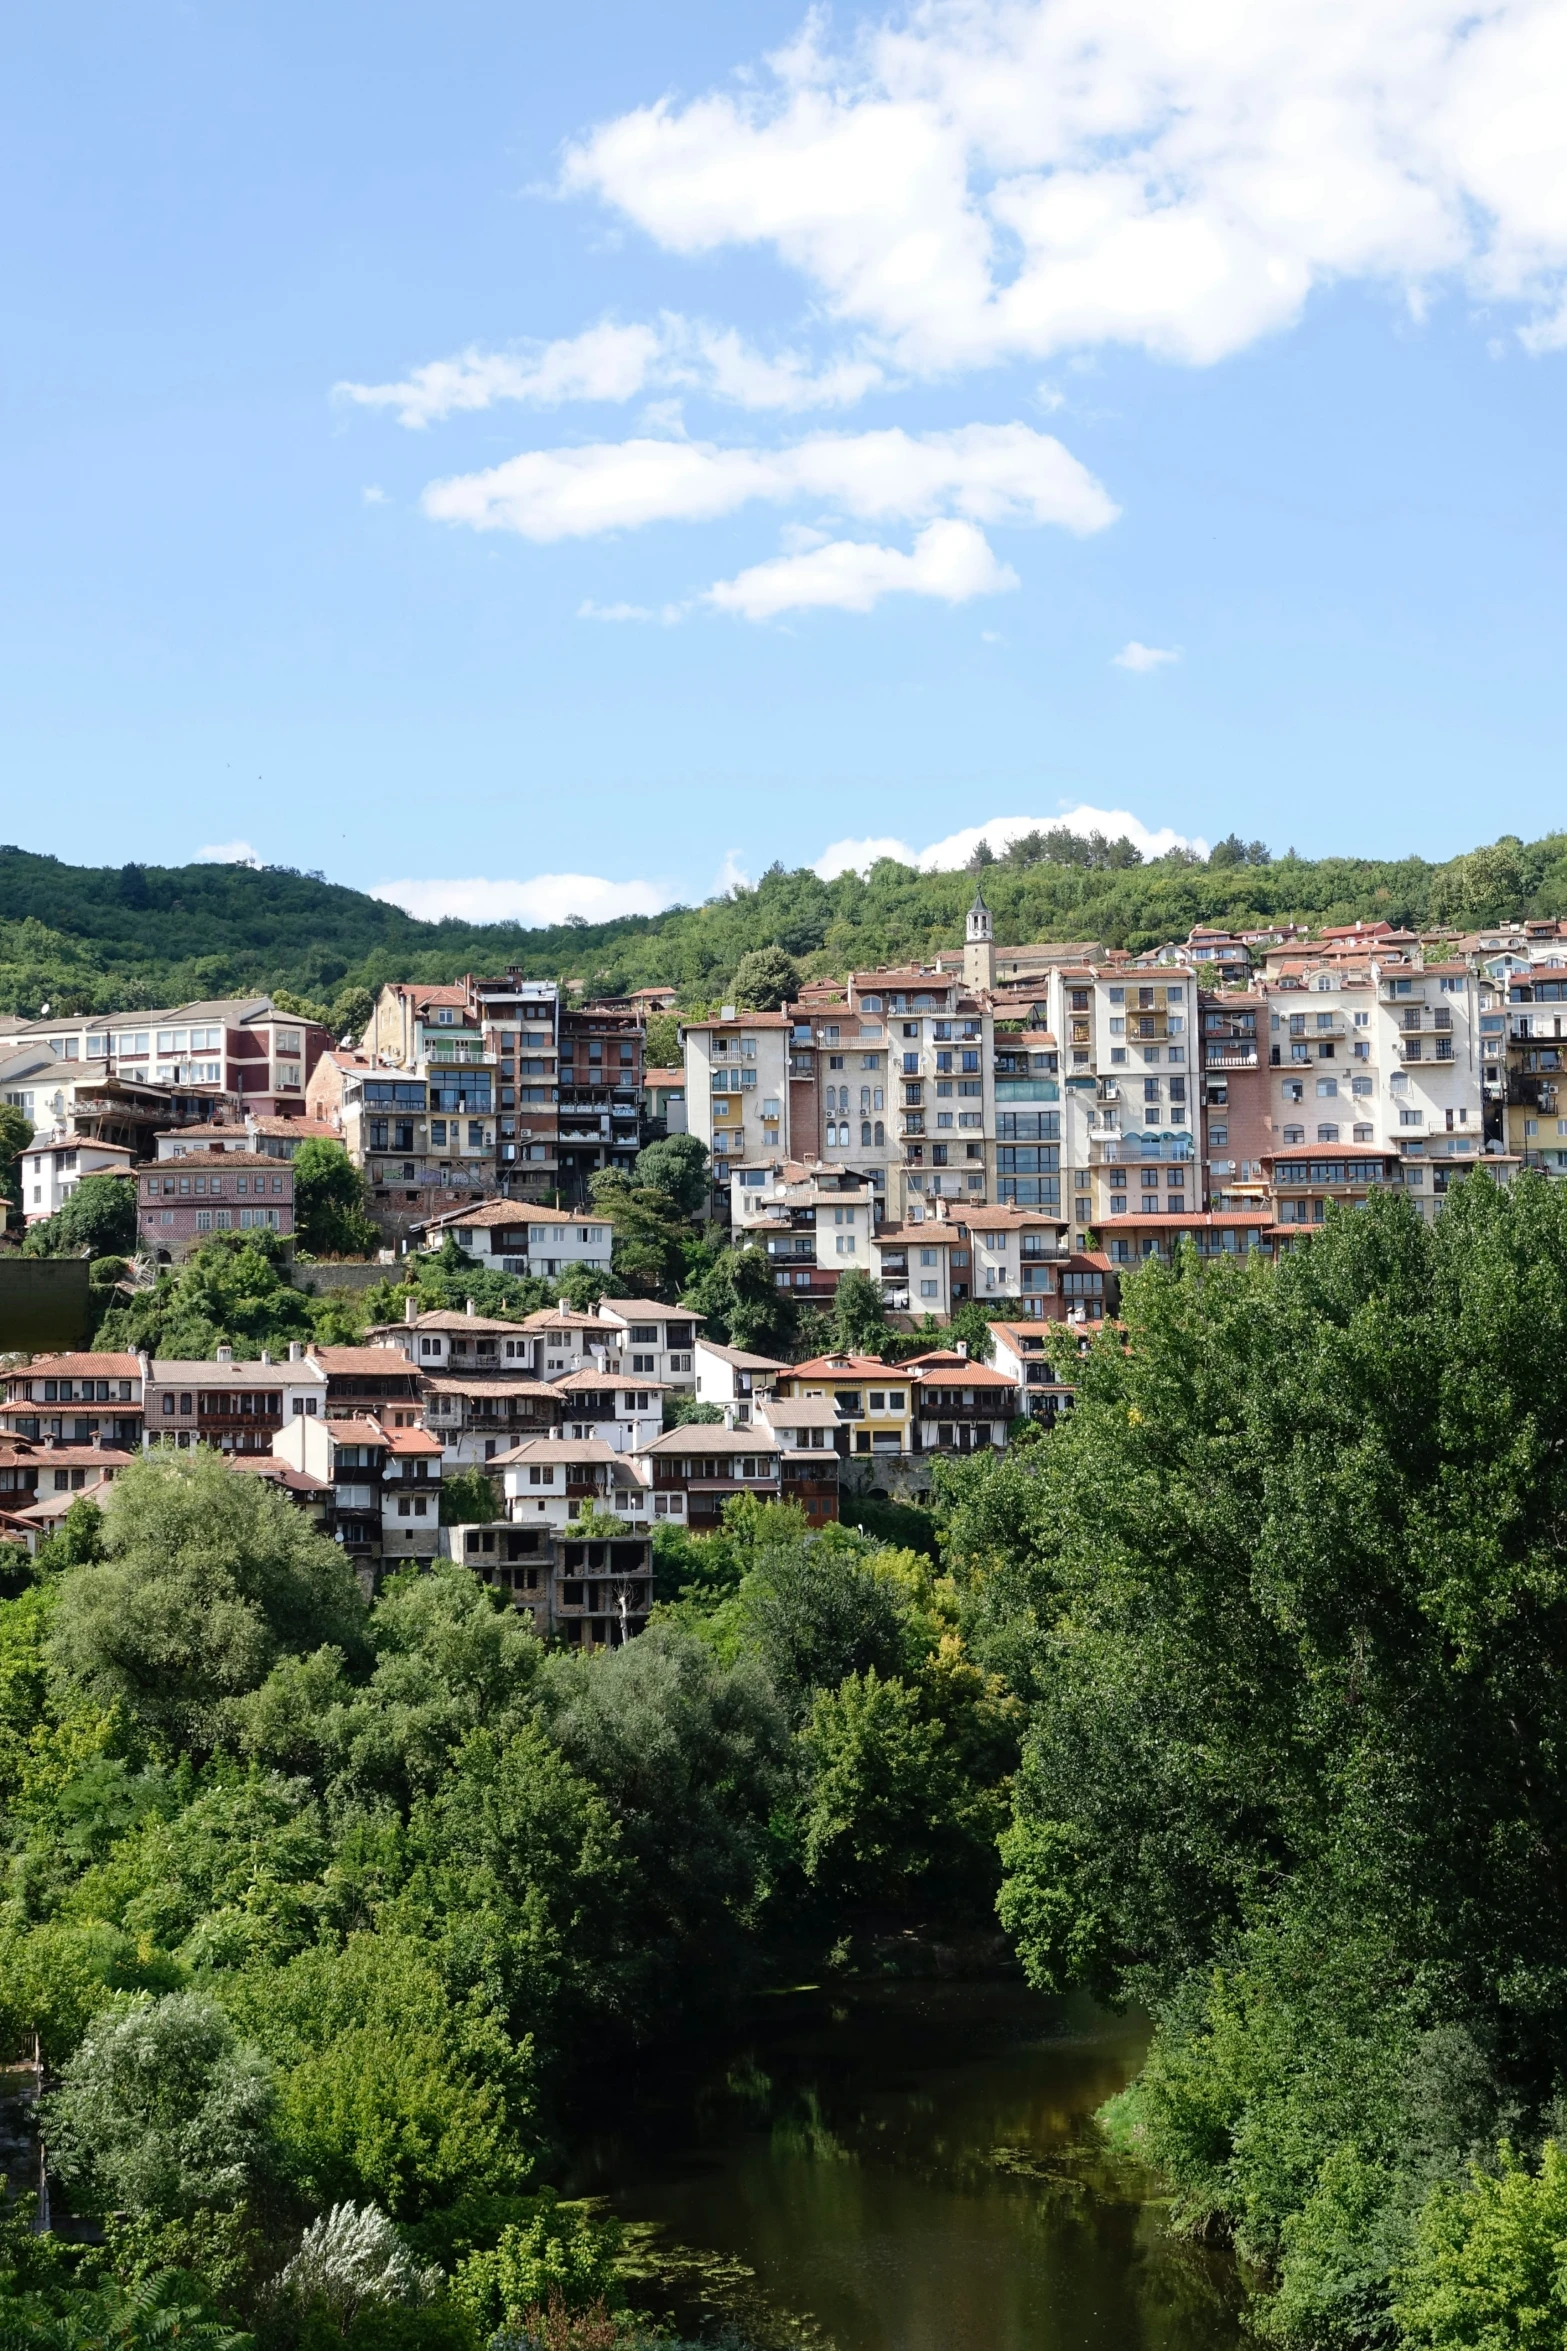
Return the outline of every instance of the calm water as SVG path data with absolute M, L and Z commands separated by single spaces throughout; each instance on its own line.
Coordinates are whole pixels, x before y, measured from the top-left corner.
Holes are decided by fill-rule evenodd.
M 712 2080 L 632 2084 L 618 2126 L 579 2151 L 571 2190 L 601 2196 L 627 2221 L 645 2225 L 654 2266 L 643 2301 L 690 2324 L 727 2313 L 760 2342 L 859 2351 L 1231 2351 L 1241 2341 L 1228 2265 L 1167 2239 L 1145 2186 L 1105 2158 L 1088 2118 L 1137 2069 L 1145 2038 L 1134 2023 L 1040 2001 L 1013 1985 L 911 1985 L 799 1992 L 765 2004 L 754 2031 Z

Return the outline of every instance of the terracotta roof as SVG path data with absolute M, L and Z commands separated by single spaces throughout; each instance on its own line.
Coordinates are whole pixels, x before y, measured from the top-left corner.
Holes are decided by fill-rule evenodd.
M 255 1359 L 153 1359 L 149 1366 L 149 1380 L 156 1385 L 175 1383 L 262 1386 L 296 1383 L 321 1383 L 325 1377 L 321 1367 L 307 1356 L 293 1361 L 275 1359 L 266 1365 Z
M 98 1141 L 90 1136 L 77 1134 L 52 1142 L 29 1142 L 24 1148 L 25 1156 L 36 1156 L 66 1152 L 89 1151 L 97 1153 L 110 1153 L 131 1158 L 135 1156 L 130 1146 Z
M 603 1213 L 589 1210 L 570 1212 L 528 1202 L 488 1198 L 470 1208 L 458 1209 L 428 1220 L 430 1225 L 486 1227 L 495 1226 L 522 1226 L 530 1224 L 571 1225 L 595 1221 L 604 1224 Z
M 643 1073 L 643 1083 L 648 1086 L 672 1087 L 677 1085 L 684 1086 L 685 1075 L 683 1067 L 646 1067 Z
M 778 1429 L 805 1427 L 837 1427 L 841 1425 L 831 1398 L 820 1396 L 770 1397 L 756 1406 L 757 1412 L 769 1425 Z
M 327 1122 L 305 1118 L 252 1117 L 247 1123 L 249 1131 L 270 1136 L 341 1140 L 340 1130 Z
M 12 1466 L 61 1467 L 83 1467 L 94 1466 L 105 1469 L 123 1468 L 139 1456 L 139 1451 L 99 1445 L 50 1445 L 42 1441 L 8 1437 L 0 1448 L 0 1460 Z
M 20 1374 L 49 1376 L 140 1377 L 141 1361 L 135 1354 L 78 1352 L 36 1357 L 26 1364 L 14 1366 L 8 1377 Z
M 680 1026 L 683 1031 L 723 1030 L 742 1028 L 768 1028 L 787 1029 L 793 1025 L 790 1014 L 757 1012 L 738 1010 L 728 1018 L 709 1018 L 682 1020 Z
M 427 1431 L 417 1428 L 399 1428 L 389 1431 L 391 1451 L 397 1455 L 428 1456 L 440 1456 L 444 1449 L 440 1439 Z
M 587 1367 L 567 1375 L 551 1384 L 551 1392 L 570 1394 L 605 1389 L 623 1389 L 664 1393 L 667 1385 L 646 1376 L 632 1376 L 618 1373 L 602 1372 Z
M 1063 1227 L 1071 1220 L 1036 1208 L 1017 1208 L 1007 1204 L 988 1206 L 969 1206 L 957 1201 L 950 1224 L 963 1225 L 982 1232 L 1002 1230 L 1022 1230 L 1030 1226 Z
M 446 1372 L 425 1374 L 425 1386 L 431 1394 L 533 1397 L 556 1396 L 558 1387 L 546 1381 L 508 1376 L 477 1369 L 470 1373 Z
M 897 1378 L 902 1367 L 890 1367 L 878 1359 L 866 1356 L 849 1355 L 844 1357 L 811 1359 L 791 1367 L 787 1376 L 791 1378 L 818 1377 L 862 1382 L 868 1378 L 885 1379 L 890 1376 Z
M 332 1490 L 329 1482 L 297 1469 L 271 1455 L 232 1453 L 223 1456 L 229 1467 L 266 1478 L 270 1482 L 297 1493 L 326 1493 Z
M 392 1434 L 382 1428 L 379 1422 L 368 1416 L 351 1418 L 329 1418 L 322 1423 L 337 1442 L 390 1449 Z
M 565 1333 L 572 1331 L 591 1331 L 608 1343 L 615 1335 L 610 1327 L 595 1315 L 578 1313 L 570 1310 L 555 1308 L 537 1310 L 525 1317 L 521 1327 L 526 1330 Z
M 901 1367 L 908 1371 L 917 1371 L 920 1390 L 949 1386 L 970 1387 L 1014 1388 L 1017 1384 L 1013 1377 L 986 1364 L 969 1361 L 956 1364 L 938 1363 L 926 1366 L 914 1359 Z

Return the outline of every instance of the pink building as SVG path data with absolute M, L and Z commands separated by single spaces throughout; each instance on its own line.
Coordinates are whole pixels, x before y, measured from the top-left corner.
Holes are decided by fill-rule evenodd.
M 139 1239 L 144 1249 L 165 1260 L 183 1256 L 216 1231 L 265 1229 L 286 1237 L 294 1231 L 294 1180 L 292 1164 L 261 1153 L 219 1149 L 141 1165 L 136 1171 Z

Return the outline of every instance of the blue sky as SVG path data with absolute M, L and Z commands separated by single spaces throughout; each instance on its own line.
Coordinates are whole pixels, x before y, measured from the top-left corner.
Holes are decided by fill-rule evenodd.
M 1231 829 L 1303 851 L 1448 854 L 1507 828 L 1531 835 L 1564 821 L 1563 369 L 1567 367 L 1567 21 L 1560 3 L 1466 12 L 1437 0 L 1278 0 L 1266 11 L 1099 0 L 808 19 L 800 7 L 403 6 L 84 5 L 11 14 L 0 51 L 4 530 L 0 572 L 0 835 L 80 862 L 175 861 L 230 844 L 366 887 L 397 883 L 420 911 L 588 915 L 706 895 L 725 877 L 893 842 L 952 858 L 977 827 L 1091 808 L 1205 841 Z

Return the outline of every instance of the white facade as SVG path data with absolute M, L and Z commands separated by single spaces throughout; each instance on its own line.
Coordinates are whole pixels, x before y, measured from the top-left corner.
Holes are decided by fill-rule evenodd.
M 624 1374 L 647 1377 L 677 1391 L 692 1393 L 696 1384 L 694 1349 L 703 1318 L 687 1310 L 671 1308 L 657 1301 L 602 1298 L 596 1308 L 597 1319 L 613 1335 L 611 1343 L 619 1351 L 615 1367 Z
M 781 1362 L 702 1339 L 696 1345 L 696 1393 L 699 1401 L 724 1409 L 729 1425 L 748 1425 L 771 1397 L 778 1377 L 790 1367 Z
M 561 1435 L 568 1440 L 596 1439 L 608 1445 L 613 1452 L 623 1455 L 654 1440 L 662 1431 L 662 1387 L 613 1374 L 587 1370 L 558 1379 L 553 1386 L 561 1401 Z
M 789 1020 L 784 1014 L 747 1014 L 683 1026 L 688 1131 L 709 1147 L 715 1184 L 723 1183 L 727 1164 L 789 1151 Z
M 634 1526 L 644 1526 L 652 1517 L 646 1480 L 637 1463 L 599 1439 L 538 1439 L 519 1446 L 490 1465 L 502 1478 L 507 1519 L 517 1525 L 563 1530 L 586 1508 L 612 1511 Z
M 129 1148 L 75 1137 L 30 1148 L 22 1155 L 22 1182 L 24 1218 L 29 1225 L 54 1215 L 86 1176 L 125 1173 L 135 1166 L 135 1154 Z
M 435 1250 L 449 1232 L 477 1265 L 499 1272 L 540 1279 L 555 1279 L 576 1265 L 608 1273 L 612 1262 L 613 1228 L 588 1216 L 561 1211 L 528 1202 L 486 1201 L 474 1209 L 458 1211 L 430 1222 L 424 1229 L 423 1249 Z

